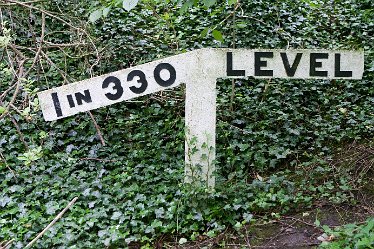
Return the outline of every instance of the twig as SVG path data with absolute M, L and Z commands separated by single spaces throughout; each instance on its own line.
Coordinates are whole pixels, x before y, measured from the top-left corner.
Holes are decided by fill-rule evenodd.
M 98 64 L 100 60 L 100 56 L 98 50 L 93 41 L 91 37 L 87 32 L 87 31 L 79 27 L 76 27 L 67 21 L 66 21 L 62 18 L 46 10 L 42 9 L 39 8 L 32 5 L 27 4 L 27 3 L 14 0 L 5 0 L 6 2 L 22 6 L 33 10 L 38 11 L 45 14 L 46 15 L 58 20 L 64 24 L 75 30 L 79 32 L 81 32 L 86 35 L 89 41 L 93 47 L 95 51 L 96 57 L 96 61 L 91 65 L 90 69 L 91 75 L 92 73 L 93 67 L 97 65 Z
M 28 4 L 42 2 L 46 0 L 32 0 L 34 1 L 28 1 L 22 3 Z M 9 6 L 16 5 L 16 3 L 0 3 L 0 6 Z
M 237 9 L 240 4 L 240 2 L 241 1 L 237 0 L 237 2 L 234 9 L 233 20 L 233 26 L 232 24 L 233 29 L 232 33 L 233 37 L 233 44 L 232 48 L 235 49 L 236 47 L 236 13 L 235 13 Z M 230 110 L 232 113 L 234 104 L 235 90 L 235 79 L 232 79 L 231 84 L 231 88 L 230 105 Z
M 23 65 L 25 61 L 24 59 L 20 61 L 19 62 L 19 68 L 18 79 L 16 84 L 16 88 L 13 94 L 13 96 L 9 103 L 6 107 L 4 112 L 1 116 L 0 114 L 0 119 L 1 119 L 7 115 L 11 106 L 15 101 L 17 97 L 18 93 L 19 92 L 22 78 L 24 75 L 24 70 Z
M 94 125 L 100 140 L 103 146 L 105 146 L 105 142 L 102 136 L 100 128 L 97 123 L 93 115 L 89 110 L 88 113 L 93 122 Z
M 236 14 L 236 10 L 241 6 L 240 2 L 238 1 L 235 6 L 233 12 L 226 16 L 227 17 L 218 24 L 214 26 L 215 27 L 210 30 L 214 30 L 219 26 L 226 22 L 231 16 Z
M 304 221 L 304 220 L 293 217 L 284 216 L 283 218 L 288 219 L 289 219 L 303 223 L 316 229 L 317 229 L 321 230 L 322 229 L 318 227 L 314 224 Z
M 8 249 L 10 245 L 14 242 L 14 239 L 9 240 L 11 241 L 5 241 L 0 243 L 0 249 Z M 4 246 L 3 244 L 4 242 Z
M 21 141 L 22 141 L 26 149 L 27 150 L 28 150 L 28 146 L 24 139 L 23 133 L 21 131 L 18 124 L 11 114 L 7 113 L 10 119 L 16 128 L 16 129 Z
M 165 21 L 167 25 L 167 26 L 173 30 L 174 36 L 174 41 L 173 41 L 176 45 L 176 50 L 180 49 L 179 48 L 179 43 L 178 38 L 174 25 L 167 19 L 163 21 Z M 145 3 L 146 5 L 153 10 L 154 15 L 155 15 L 161 20 L 163 19 L 158 13 L 156 8 L 152 5 L 146 2 Z
M 5 158 L 1 152 L 0 153 L 0 158 L 4 163 L 7 168 L 11 171 L 16 178 L 17 178 L 15 173 L 13 169 L 11 168 L 10 167 L 7 163 L 6 159 Z
M 48 45 L 44 46 L 44 47 L 49 48 L 56 48 L 71 47 L 86 46 L 90 44 L 86 43 L 63 43 L 57 44 L 59 43 L 54 43 L 47 41 L 44 41 L 44 43 Z
M 41 52 L 42 50 L 42 44 L 44 40 L 45 26 L 45 13 L 42 13 L 42 26 L 40 39 L 39 43 L 39 47 L 37 51 L 33 61 L 30 67 L 26 73 L 27 76 L 29 73 L 33 68 L 35 64 L 38 60 Z
M 9 0 L 5 0 L 5 1 L 13 4 L 14 5 L 19 5 L 29 9 L 35 10 L 46 14 L 47 15 L 60 21 L 68 26 L 73 29 L 77 30 L 81 30 L 83 29 L 74 26 L 60 17 L 55 15 L 54 14 L 50 12 L 39 8 L 32 5 L 30 5 L 24 2 Z
M 245 234 L 244 239 L 246 243 L 248 248 L 252 247 L 251 246 L 249 238 L 250 237 L 248 233 L 247 226 L 244 226 L 245 232 Z
M 23 115 L 21 111 L 13 104 L 10 104 L 10 105 L 21 117 Z
M 66 84 L 67 83 L 69 82 L 69 81 L 66 76 L 64 71 L 59 68 L 49 57 L 47 54 L 42 51 L 41 50 L 41 55 L 45 58 L 47 62 L 57 70 L 63 78 Z
M 76 197 L 61 211 L 47 227 L 32 240 L 25 248 L 30 248 L 45 232 L 57 222 L 70 207 L 77 201 L 78 197 Z
M 12 85 L 6 90 L 2 93 L 1 92 L 0 99 L 1 100 L 3 100 L 8 93 L 9 92 L 18 84 L 16 83 Z

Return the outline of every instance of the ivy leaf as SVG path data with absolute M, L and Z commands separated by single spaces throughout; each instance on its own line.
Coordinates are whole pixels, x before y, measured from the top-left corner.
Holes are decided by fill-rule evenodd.
M 209 27 L 205 28 L 200 34 L 200 35 L 203 39 L 204 38 L 206 37 L 210 29 L 209 28 Z
M 215 237 L 216 235 L 214 230 L 211 230 L 207 232 L 207 233 L 205 234 L 211 238 Z
M 317 218 L 314 223 L 318 228 L 320 226 L 320 222 Z
M 96 10 L 90 14 L 89 19 L 89 20 L 91 23 L 95 23 L 96 21 L 102 17 L 103 13 L 104 12 L 100 9 Z
M 247 23 L 243 22 L 239 22 L 236 24 L 237 28 L 246 28 L 247 27 Z
M 103 17 L 107 17 L 111 9 L 111 7 L 107 7 L 103 9 L 103 15 L 102 13 Z
M 2 106 L 0 106 L 0 114 L 4 113 L 6 110 L 6 108 Z
M 99 231 L 98 232 L 98 237 L 100 238 L 107 234 L 107 231 L 105 230 L 101 230 Z
M 46 206 L 46 213 L 49 215 L 55 214 L 55 213 L 58 209 L 59 208 L 58 204 L 54 201 L 52 201 L 48 202 L 45 206 Z
M 238 0 L 229 0 L 227 1 L 229 5 L 231 5 L 237 3 Z
M 185 238 L 180 238 L 179 242 L 177 242 L 181 245 L 182 245 L 188 242 L 189 241 Z
M 319 3 L 318 5 L 316 2 L 309 0 L 305 0 L 301 1 L 309 5 L 310 7 L 315 8 L 319 7 Z
M 113 220 L 117 220 L 122 216 L 122 212 L 117 212 L 119 211 L 115 212 L 114 212 L 111 218 Z
M 203 2 L 204 6 L 208 7 L 208 8 L 212 6 L 216 3 L 216 0 L 204 0 Z
M 155 228 L 162 227 L 163 223 L 162 225 L 162 221 L 158 220 L 154 220 L 151 225 L 152 228 Z
M 253 215 L 248 213 L 244 213 L 243 216 L 243 217 L 246 222 L 250 222 L 252 220 L 253 216 Z
M 5 197 L 1 197 L 0 200 L 0 205 L 1 207 L 5 207 L 11 200 L 12 199 L 7 196 L 3 196 Z
M 187 9 L 193 6 L 194 2 L 190 0 L 189 0 L 185 2 L 181 7 L 179 12 L 182 14 L 183 13 L 187 11 Z
M 163 207 L 160 208 L 155 210 L 156 219 L 157 218 L 163 218 L 165 212 Z
M 139 0 L 123 0 L 123 8 L 128 11 L 132 10 L 134 8 L 136 8 L 134 7 L 138 4 Z
M 215 40 L 222 42 L 223 42 L 223 36 L 221 32 L 217 30 L 213 30 L 212 34 Z

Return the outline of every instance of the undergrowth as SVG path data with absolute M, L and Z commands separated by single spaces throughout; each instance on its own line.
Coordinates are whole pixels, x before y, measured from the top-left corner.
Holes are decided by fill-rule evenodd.
M 226 18 L 234 10 L 229 6 L 214 6 L 210 8 L 191 8 L 189 12 L 181 14 L 172 2 L 158 1 L 155 9 L 140 5 L 130 13 L 120 10 L 113 10 L 108 17 L 87 28 L 81 18 L 91 6 L 84 2 L 55 0 L 40 2 L 38 6 L 76 22 L 91 33 L 100 54 L 98 63 L 85 42 L 79 49 L 71 46 L 55 49 L 54 43 L 69 44 L 80 41 L 82 34 L 68 33 L 66 25 L 46 17 L 49 43 L 47 54 L 52 62 L 45 60 L 22 82 L 21 93 L 14 102 L 16 108 L 0 121 L 0 241 L 14 239 L 14 248 L 24 248 L 73 198 L 78 197 L 78 202 L 36 243 L 35 248 L 122 248 L 130 245 L 151 247 L 162 237 L 181 237 L 195 241 L 200 235 L 214 236 L 229 227 L 240 227 L 256 221 L 255 216 L 280 215 L 313 206 L 316 202 L 355 203 L 354 193 L 366 182 L 365 175 L 372 172 L 372 166 L 364 163 L 368 156 L 345 156 L 346 160 L 336 160 L 335 156 L 351 145 L 369 148 L 374 132 L 373 44 L 373 22 L 370 1 L 335 1 L 334 6 L 321 1 L 254 1 L 242 5 L 236 16 L 240 25 Z M 201 47 L 231 47 L 235 44 L 238 48 L 292 48 L 365 49 L 365 71 L 363 79 L 358 81 L 338 80 L 248 80 L 218 81 L 216 190 L 194 188 L 184 183 L 184 87 L 93 111 L 106 145 L 102 141 L 88 114 L 84 113 L 53 122 L 45 122 L 38 108 L 35 92 L 60 85 L 67 81 L 76 81 L 97 75 Z M 10 21 L 15 20 L 16 24 L 10 25 L 13 39 L 4 39 L 22 49 L 36 43 L 35 35 L 28 34 L 32 18 L 34 30 L 41 30 L 42 16 L 30 16 L 30 10 L 14 4 L 4 7 L 3 17 Z M 0 63 L 1 93 L 13 85 L 12 62 L 4 56 L 4 62 Z M 204 28 L 218 25 L 224 36 L 222 43 L 200 35 Z M 33 59 L 35 48 L 21 51 Z M 11 94 L 1 100 L 5 103 L 11 102 Z M 338 235 L 351 242 L 351 237 L 343 233 Z M 232 83 L 235 88 L 233 101 L 231 101 Z M 25 68 L 31 67 L 31 61 L 26 61 Z
M 356 224 L 354 223 L 334 228 L 333 229 L 327 226 L 322 226 L 328 239 L 321 244 L 319 248 L 334 249 L 347 249 L 351 248 L 360 249 L 374 249 L 374 218 L 368 218 L 364 223 L 360 224 Z

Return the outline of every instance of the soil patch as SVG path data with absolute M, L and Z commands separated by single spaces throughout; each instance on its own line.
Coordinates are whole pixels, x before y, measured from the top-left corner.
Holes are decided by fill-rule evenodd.
M 363 222 L 368 218 L 374 216 L 374 196 L 360 192 L 356 195 L 359 199 L 357 205 L 348 205 L 325 203 L 314 206 L 313 209 L 305 210 L 302 212 L 287 216 L 283 216 L 278 219 L 246 226 L 239 231 L 232 230 L 228 230 L 214 238 L 201 237 L 198 241 L 186 243 L 182 246 L 175 242 L 163 244 L 163 248 L 199 249 L 227 248 L 232 249 L 254 248 L 285 249 L 289 248 L 296 249 L 308 249 L 317 248 L 321 242 L 317 238 L 323 234 L 323 230 L 314 224 L 317 219 L 321 225 L 327 225 L 330 227 L 340 226 L 350 223 L 359 223 Z

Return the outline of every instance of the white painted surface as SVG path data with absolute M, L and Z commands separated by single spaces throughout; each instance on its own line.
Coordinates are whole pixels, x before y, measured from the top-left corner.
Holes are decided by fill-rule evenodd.
M 220 53 L 220 57 L 225 59 L 227 50 L 233 52 L 233 69 L 244 69 L 246 72 L 245 76 L 248 77 L 252 76 L 256 78 L 274 78 L 297 79 L 361 79 L 364 71 L 364 55 L 363 51 L 342 51 L 320 50 L 258 50 L 236 49 L 221 49 L 216 51 L 216 53 Z M 275 56 L 272 58 L 263 58 L 267 62 L 268 66 L 262 68 L 266 70 L 273 70 L 273 76 L 255 76 L 254 67 L 255 66 L 254 57 L 255 52 L 272 52 Z M 328 59 L 317 59 L 317 62 L 322 62 L 322 67 L 317 69 L 320 71 L 327 71 L 328 73 L 327 77 L 317 76 L 310 76 L 310 53 L 328 53 Z M 302 53 L 301 61 L 293 77 L 287 76 L 280 53 L 286 53 L 290 64 L 292 64 L 297 53 Z M 334 75 L 335 63 L 335 54 L 341 54 L 341 71 L 352 70 L 352 77 L 337 77 Z M 223 78 L 243 78 L 241 77 L 227 77 L 225 74 L 226 61 L 224 61 L 224 66 L 220 70 Z
M 186 85 L 185 119 L 186 129 L 185 152 L 185 182 L 192 182 L 204 185 L 208 187 L 214 187 L 215 183 L 215 179 L 214 175 L 215 167 L 214 163 L 215 159 L 216 102 L 216 75 L 219 75 L 221 68 L 217 66 L 213 62 L 221 60 L 219 53 L 215 53 L 215 50 L 206 50 L 202 53 L 198 53 L 196 58 L 194 74 L 189 79 Z
M 50 121 L 69 116 L 82 112 L 102 107 L 159 91 L 168 88 L 175 87 L 183 83 L 190 84 L 194 79 L 203 84 L 207 78 L 240 78 L 252 76 L 256 78 L 292 78 L 307 79 L 311 78 L 322 79 L 336 79 L 340 78 L 351 79 L 361 79 L 363 72 L 363 52 L 349 51 L 303 50 L 266 50 L 228 49 L 202 49 L 178 55 L 130 68 L 55 88 L 38 93 L 41 106 L 45 120 Z M 154 69 L 161 63 L 168 63 L 174 67 L 176 72 L 176 80 L 174 84 L 169 87 L 163 87 L 156 83 L 154 76 Z M 110 86 L 104 90 L 102 86 L 104 79 L 109 76 L 113 76 L 118 78 L 124 91 L 123 95 L 117 100 L 111 100 L 104 96 L 109 92 L 115 93 L 115 91 L 110 91 Z M 127 81 L 128 74 L 134 70 L 141 70 L 145 75 L 148 83 L 148 87 L 143 93 L 137 94 L 131 91 L 129 87 L 140 87 L 136 77 L 131 81 Z M 255 75 L 255 52 L 269 52 L 273 53 L 273 58 L 261 58 L 268 65 L 260 66 L 261 70 L 271 70 L 273 74 L 272 76 Z M 328 59 L 316 59 L 321 65 L 316 71 L 326 71 L 328 76 L 310 76 L 310 53 L 327 53 Z M 91 96 L 92 102 L 70 107 L 66 95 L 73 94 L 84 91 L 89 90 Z M 285 69 L 281 58 L 280 53 L 286 53 L 291 66 L 297 53 L 301 53 L 302 55 L 299 65 L 293 77 L 288 76 Z M 334 73 L 335 65 L 335 61 L 334 56 L 338 52 L 341 56 L 341 61 L 340 66 L 342 71 L 352 71 L 352 77 L 336 77 Z M 232 52 L 233 61 L 231 66 L 235 70 L 245 70 L 245 76 L 228 76 L 226 68 L 227 64 L 227 52 Z M 51 96 L 52 91 L 57 93 L 61 107 L 62 115 L 58 118 Z M 167 79 L 169 75 L 168 70 L 161 70 L 161 77 Z M 192 94 L 202 95 L 202 92 L 197 92 Z
M 86 111 L 95 109 L 120 102 L 156 92 L 172 87 L 175 87 L 188 80 L 191 71 L 185 69 L 187 68 L 193 68 L 193 58 L 184 54 L 175 56 L 141 65 L 135 67 L 114 72 L 104 75 L 81 81 L 48 90 L 38 93 L 38 95 L 45 120 L 50 121 L 62 118 Z M 163 87 L 156 83 L 153 75 L 155 67 L 164 61 L 172 65 L 175 69 L 177 74 L 177 78 L 174 84 L 169 87 Z M 121 82 L 121 86 L 124 92 L 120 98 L 116 100 L 110 100 L 104 95 L 107 93 L 116 93 L 116 91 L 112 89 L 112 84 L 104 90 L 102 86 L 104 80 L 110 76 L 117 77 Z M 137 81 L 139 77 L 134 77 L 133 81 L 127 81 L 128 74 L 134 70 L 141 70 L 145 74 L 148 84 L 147 90 L 140 94 L 136 94 L 129 89 L 133 86 L 138 87 L 141 85 Z M 78 92 L 82 92 L 88 89 L 91 96 L 92 102 L 79 105 L 76 104 L 72 109 L 70 106 L 66 96 L 70 94 L 73 95 Z M 52 99 L 51 95 L 53 92 L 57 93 L 61 107 L 62 116 L 58 117 Z M 160 76 L 164 76 L 162 72 Z
M 186 166 L 186 182 L 190 182 L 200 178 L 208 187 L 214 187 L 215 131 L 216 123 L 216 78 L 238 78 L 253 77 L 258 78 L 333 79 L 361 79 L 364 71 L 364 56 L 362 51 L 294 50 L 259 50 L 237 49 L 202 49 L 170 57 L 134 67 L 48 90 L 38 93 L 41 107 L 45 120 L 50 121 L 69 116 L 82 112 L 98 108 L 177 86 L 186 83 L 186 148 L 185 152 Z M 165 87 L 158 84 L 154 76 L 155 68 L 164 63 L 169 63 L 175 70 L 175 81 L 172 85 Z M 114 100 L 109 99 L 106 94 L 117 94 L 116 90 L 112 89 L 113 83 L 103 89 L 103 81 L 111 75 L 119 79 L 123 94 Z M 131 87 L 139 88 L 141 84 L 136 81 L 140 78 L 136 75 L 131 81 L 127 81 L 129 74 L 135 70 L 139 70 L 144 73 L 148 85 L 144 92 L 138 94 L 131 91 Z M 291 68 L 298 52 L 300 59 L 297 69 L 295 66 L 293 77 L 287 71 L 280 53 L 285 53 Z M 87 90 L 90 94 L 89 101 L 82 99 L 79 106 L 75 97 L 76 93 L 83 93 Z M 168 80 L 171 76 L 167 69 L 163 69 L 159 74 L 163 80 Z M 240 70 L 240 75 L 236 76 L 229 75 L 228 67 L 235 71 Z M 264 52 L 269 53 L 271 58 L 261 57 L 256 61 L 255 57 Z M 53 102 L 52 93 L 58 98 L 60 111 L 56 110 L 56 103 Z M 336 53 L 340 58 L 337 74 Z M 349 76 L 339 76 L 339 72 L 347 73 L 343 71 L 348 71 Z M 67 96 L 71 95 L 74 102 L 73 108 Z M 228 53 L 232 53 L 232 61 L 228 62 Z M 317 74 L 322 72 L 323 76 L 313 75 L 313 67 Z M 321 57 L 321 53 L 323 58 L 316 58 L 311 60 L 311 55 Z M 267 72 L 271 71 L 271 75 L 260 75 Z M 192 172 L 199 172 L 196 178 Z M 310 64 L 314 61 L 314 66 Z

